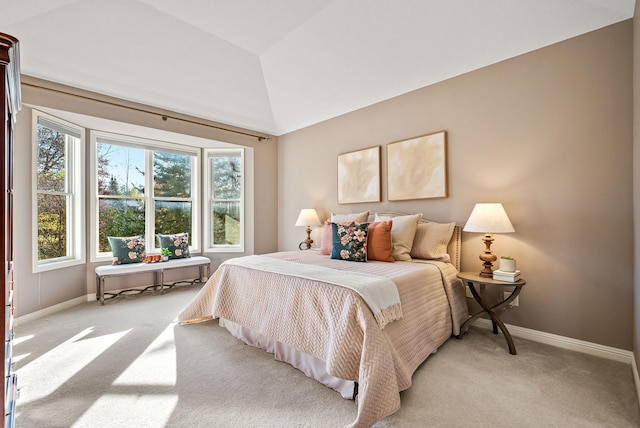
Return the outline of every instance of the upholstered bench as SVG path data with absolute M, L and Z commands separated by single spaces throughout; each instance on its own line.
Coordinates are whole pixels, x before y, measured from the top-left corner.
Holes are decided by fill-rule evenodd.
M 104 298 L 105 294 L 115 297 L 122 293 L 134 291 L 140 292 L 144 290 L 135 289 L 123 290 L 116 293 L 105 292 L 104 285 L 105 279 L 111 277 L 136 274 L 150 272 L 154 273 L 154 283 L 149 288 L 164 290 L 164 271 L 189 267 L 199 267 L 199 280 L 205 280 L 209 277 L 210 263 L 210 259 L 203 256 L 194 256 L 189 258 L 175 259 L 171 259 L 165 262 L 143 263 L 134 263 L 128 264 L 99 266 L 95 268 L 96 278 L 96 300 L 99 300 L 101 305 L 104 305 Z

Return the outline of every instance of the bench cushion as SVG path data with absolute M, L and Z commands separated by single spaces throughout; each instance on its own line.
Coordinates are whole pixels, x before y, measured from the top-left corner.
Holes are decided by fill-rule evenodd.
M 96 276 L 104 276 L 130 274 L 178 268 L 182 267 L 197 266 L 210 263 L 210 259 L 203 256 L 194 256 L 194 257 L 178 259 L 171 259 L 166 262 L 146 263 L 142 263 L 118 265 L 109 265 L 99 266 L 95 268 Z

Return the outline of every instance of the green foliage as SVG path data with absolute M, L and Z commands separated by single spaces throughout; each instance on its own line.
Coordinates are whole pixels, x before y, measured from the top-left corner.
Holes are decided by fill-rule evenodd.
M 145 171 L 141 169 L 144 149 L 101 143 L 98 146 L 98 187 L 100 195 L 117 195 L 124 198 L 101 198 L 99 217 L 99 251 L 110 251 L 107 236 L 131 236 L 145 233 L 145 207 L 142 199 L 145 193 L 144 184 Z M 191 156 L 153 151 L 154 160 L 153 173 L 154 182 L 153 197 L 158 198 L 182 198 L 186 199 L 191 197 Z M 154 232 L 163 234 L 192 232 L 192 203 L 188 201 L 156 199 Z M 147 239 L 147 245 L 151 245 L 152 240 Z
M 103 199 L 100 204 L 99 211 L 99 251 L 111 251 L 108 239 L 109 236 L 120 237 L 126 237 L 145 234 L 145 217 L 144 202 L 140 200 Z
M 56 131 L 39 124 L 37 128 L 38 136 L 38 155 L 37 164 L 38 190 L 65 191 L 66 186 L 65 173 L 65 151 L 66 147 L 65 134 Z
M 66 256 L 66 221 L 64 216 L 64 212 L 53 214 L 39 214 L 38 219 L 38 260 L 46 260 Z
M 157 201 L 155 215 L 155 234 L 162 234 L 191 233 L 192 221 L 192 204 L 188 202 L 175 202 Z M 159 246 L 158 240 L 156 245 Z
M 213 173 L 214 199 L 218 200 L 233 199 L 238 200 L 241 196 L 241 170 L 240 157 L 215 157 L 213 160 Z
M 213 221 L 214 244 L 217 245 L 238 245 L 240 242 L 240 208 L 239 203 L 235 202 L 223 203 L 214 203 Z
M 154 192 L 155 196 L 188 198 L 191 194 L 191 157 L 187 155 L 183 155 L 170 153 L 154 152 Z
M 240 209 L 241 187 L 242 180 L 241 171 L 241 157 L 215 157 L 213 160 L 213 187 L 214 191 L 213 218 L 213 241 L 215 245 L 238 245 L 240 242 Z
M 501 259 L 509 260 L 513 260 L 514 258 L 511 256 L 501 256 Z
M 37 198 L 38 260 L 47 260 L 67 256 L 66 195 L 39 192 Z M 38 137 L 37 170 L 37 185 L 38 191 L 53 192 L 65 192 L 67 187 L 66 180 L 66 169 L 65 155 L 66 143 L 65 134 L 38 124 L 37 129 Z

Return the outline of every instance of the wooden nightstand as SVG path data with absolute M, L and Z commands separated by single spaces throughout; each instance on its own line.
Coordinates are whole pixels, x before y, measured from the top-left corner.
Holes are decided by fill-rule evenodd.
M 463 280 L 469 288 L 474 298 L 481 306 L 482 310 L 474 314 L 461 326 L 459 340 L 465 332 L 471 323 L 484 314 L 488 314 L 491 319 L 493 327 L 493 333 L 498 335 L 498 327 L 503 332 L 509 348 L 509 352 L 513 355 L 516 355 L 516 349 L 512 338 L 508 330 L 504 324 L 499 318 L 501 310 L 509 305 L 519 294 L 526 281 L 522 278 L 515 282 L 498 281 L 491 278 L 481 277 L 477 272 L 460 272 L 456 276 Z M 501 289 L 504 287 L 515 287 L 510 295 L 503 301 L 495 305 L 490 306 L 487 300 L 486 293 L 486 285 L 496 286 Z

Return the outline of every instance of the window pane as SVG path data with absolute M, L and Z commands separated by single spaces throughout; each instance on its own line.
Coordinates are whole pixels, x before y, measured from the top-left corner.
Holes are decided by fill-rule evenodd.
M 67 227 L 66 216 L 67 196 L 62 195 L 38 194 L 38 260 L 45 260 L 67 256 Z
M 63 192 L 66 192 L 66 171 L 65 152 L 66 154 L 65 134 L 39 124 L 37 126 L 38 149 L 37 158 L 37 165 L 38 189 Z
M 214 245 L 240 245 L 240 202 L 213 202 L 213 241 Z
M 97 173 L 98 179 L 98 193 L 102 195 L 115 195 L 140 196 L 144 194 L 145 150 L 138 148 L 129 147 L 103 143 L 98 143 L 98 169 Z
M 191 238 L 192 212 L 192 204 L 189 202 L 178 202 L 156 201 L 155 218 L 155 234 L 165 234 L 188 233 Z M 160 247 L 159 241 L 156 239 L 156 246 Z
M 110 252 L 111 248 L 108 241 L 108 236 L 126 237 L 131 236 L 140 235 L 145 233 L 145 205 L 143 200 L 135 199 L 100 199 L 98 219 L 99 223 L 99 241 L 98 243 L 100 252 Z
M 213 157 L 213 193 L 214 199 L 239 199 L 241 196 L 241 157 Z
M 161 152 L 154 152 L 154 195 L 164 197 L 174 197 L 189 198 L 191 195 L 191 156 L 187 155 Z

